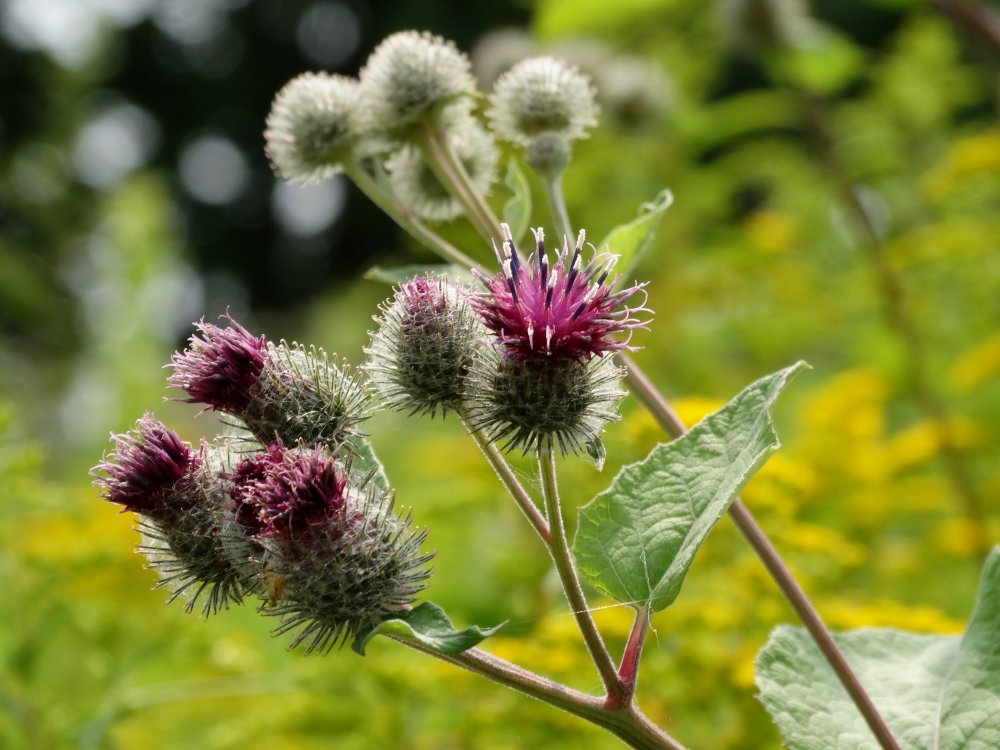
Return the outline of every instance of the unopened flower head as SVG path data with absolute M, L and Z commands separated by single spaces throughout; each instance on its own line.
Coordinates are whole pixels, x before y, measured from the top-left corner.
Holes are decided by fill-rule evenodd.
M 527 263 L 522 262 L 506 225 L 502 225 L 503 237 L 502 248 L 495 251 L 502 271 L 493 277 L 478 274 L 488 291 L 469 300 L 506 353 L 521 359 L 568 359 L 583 361 L 615 351 L 635 349 L 629 343 L 633 330 L 647 327 L 650 312 L 645 306 L 645 284 L 637 284 L 614 292 L 620 278 L 610 276 L 618 257 L 607 253 L 597 254 L 585 264 L 582 257 L 585 236 L 582 230 L 571 255 L 566 242 L 551 263 L 545 251 L 542 229 L 535 230 L 536 247 Z M 642 302 L 630 307 L 627 303 L 636 294 L 642 294 Z
M 137 421 L 131 432 L 112 436 L 115 446 L 113 454 L 105 457 L 91 472 L 102 497 L 128 511 L 148 515 L 163 515 L 171 503 L 185 500 L 183 493 L 175 496 L 174 489 L 198 465 L 198 457 L 192 453 L 190 446 L 182 442 L 178 436 L 149 413 Z
M 190 336 L 188 349 L 172 357 L 173 372 L 167 381 L 170 386 L 188 392 L 187 402 L 207 404 L 207 408 L 237 413 L 246 408 L 251 399 L 251 390 L 260 377 L 266 358 L 266 342 L 263 336 L 256 338 L 227 314 L 228 327 L 224 328 L 202 321 L 195 324 L 199 334 Z
M 455 218 L 462 214 L 462 206 L 439 180 L 425 160 L 419 149 L 408 144 L 398 151 L 388 162 L 391 181 L 403 203 L 418 217 L 431 221 L 443 221 Z M 496 179 L 498 154 L 492 135 L 472 119 L 468 119 L 448 129 L 448 143 L 463 166 L 477 192 L 486 196 Z
M 433 417 L 439 409 L 444 414 L 461 406 L 466 380 L 476 346 L 484 337 L 485 331 L 466 301 L 464 292 L 451 287 L 445 278 L 418 276 L 398 286 L 393 299 L 380 306 L 382 315 L 375 319 L 379 328 L 373 333 L 370 347 L 365 350 L 370 358 L 365 368 L 377 392 L 390 407 L 414 413 L 428 413 Z
M 419 121 L 439 115 L 447 107 L 475 94 L 476 88 L 468 58 L 450 42 L 426 32 L 406 31 L 393 34 L 384 39 L 372 53 L 360 75 L 366 122 L 370 129 L 384 133 L 397 134 Z
M 356 486 L 344 467 L 331 454 L 319 449 L 310 453 L 286 452 L 282 461 L 269 465 L 264 478 L 255 483 L 254 490 L 265 528 L 258 538 L 266 551 L 264 560 L 271 575 L 282 579 L 281 599 L 267 613 L 283 618 L 275 633 L 298 631 L 291 646 L 306 642 L 307 650 L 326 650 L 356 634 L 360 630 L 411 604 L 429 574 L 424 566 L 431 557 L 419 551 L 426 533 L 411 530 L 409 517 L 401 518 L 392 513 L 392 494 Z
M 490 97 L 491 105 L 488 114 L 496 133 L 502 138 L 528 148 L 538 136 L 556 137 L 568 142 L 585 136 L 587 130 L 596 124 L 598 109 L 595 98 L 595 92 L 589 80 L 575 69 L 553 58 L 539 57 L 522 61 L 499 78 Z
M 224 329 L 204 322 L 197 324 L 201 336 L 192 335 L 187 351 L 173 355 L 172 363 L 174 371 L 168 380 L 169 385 L 187 392 L 189 402 L 205 403 L 208 408 L 224 411 L 241 419 L 249 431 L 264 445 L 278 439 L 289 445 L 297 444 L 338 446 L 356 434 L 355 426 L 367 417 L 368 391 L 363 381 L 345 362 L 335 363 L 322 350 L 281 342 L 276 345 L 254 337 L 228 315 L 229 326 Z
M 657 120 L 667 112 L 674 98 L 674 84 L 662 69 L 651 60 L 637 55 L 621 55 L 610 58 L 600 69 L 597 79 L 598 95 L 604 110 L 619 123 L 627 127 L 640 125 Z
M 359 84 L 357 80 L 338 75 L 322 73 L 305 73 L 291 80 L 276 95 L 267 119 L 265 134 L 266 152 L 276 173 L 286 180 L 302 183 L 318 181 L 339 172 L 344 161 L 351 158 L 353 149 L 359 138 Z

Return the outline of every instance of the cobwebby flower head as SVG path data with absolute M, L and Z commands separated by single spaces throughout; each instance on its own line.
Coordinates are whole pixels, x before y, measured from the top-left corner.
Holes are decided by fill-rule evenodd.
M 567 242 L 551 264 L 545 252 L 543 230 L 534 230 L 536 247 L 527 263 L 523 263 L 513 242 L 507 225 L 502 225 L 503 236 L 502 249 L 494 248 L 502 271 L 491 277 L 477 273 L 487 291 L 470 299 L 471 304 L 507 354 L 522 359 L 545 358 L 582 361 L 619 350 L 635 350 L 630 344 L 631 334 L 637 328 L 646 328 L 650 311 L 645 306 L 645 284 L 637 284 L 614 292 L 620 277 L 609 277 L 618 257 L 607 253 L 597 254 L 585 265 L 582 256 L 585 236 L 582 230 L 571 256 Z M 638 293 L 644 297 L 639 304 L 630 307 L 626 302 Z M 624 340 L 615 338 L 625 333 Z
M 110 502 L 122 506 L 123 510 L 149 515 L 158 514 L 166 508 L 167 504 L 178 499 L 171 496 L 175 488 L 198 464 L 198 458 L 187 444 L 183 443 L 178 436 L 149 413 L 137 421 L 131 432 L 112 436 L 115 446 L 113 455 L 105 457 L 91 472 L 95 484 L 101 491 L 101 496 Z
M 384 133 L 396 133 L 425 118 L 440 114 L 445 108 L 475 94 L 476 86 L 468 58 L 450 42 L 427 32 L 405 31 L 387 36 L 372 53 L 360 75 L 366 127 Z
M 324 179 L 341 171 L 341 164 L 350 157 L 359 135 L 359 81 L 344 76 L 321 73 L 305 73 L 291 80 L 276 95 L 266 122 L 265 138 L 266 146 L 265 150 L 275 172 L 285 180 L 307 183 Z
M 429 574 L 425 566 L 431 557 L 419 550 L 427 532 L 411 530 L 409 517 L 399 517 L 392 512 L 392 493 L 357 485 L 345 467 L 331 454 L 319 448 L 311 452 L 284 451 L 279 461 L 267 461 L 263 477 L 251 485 L 264 527 L 257 538 L 264 549 L 263 561 L 271 577 L 282 581 L 281 594 L 265 612 L 283 618 L 275 634 L 298 630 L 291 647 L 305 642 L 307 651 L 326 650 L 358 633 L 361 629 L 411 604 Z
M 103 490 L 103 497 L 139 515 L 138 529 L 142 532 L 142 542 L 137 546 L 160 576 L 156 586 L 171 588 L 170 602 L 182 595 L 188 596 L 187 611 L 191 611 L 204 594 L 203 612 L 206 616 L 241 600 L 254 573 L 235 563 L 226 553 L 230 540 L 223 532 L 222 520 L 227 499 L 220 468 L 222 464 L 218 451 L 205 445 L 196 453 L 150 414 L 139 420 L 130 433 L 113 437 L 116 443 L 115 457 L 105 460 L 94 469 L 95 484 Z
M 227 314 L 228 327 L 223 328 L 201 321 L 195 324 L 199 334 L 190 336 L 188 349 L 172 357 L 173 372 L 168 379 L 168 385 L 186 391 L 189 395 L 188 402 L 206 404 L 209 409 L 237 412 L 245 408 L 251 399 L 250 391 L 258 380 L 264 367 L 266 356 L 266 341 L 263 336 L 256 338 Z
M 551 57 L 539 57 L 525 60 L 513 67 L 498 79 L 491 96 L 488 116 L 496 133 L 504 139 L 528 148 L 538 136 L 553 136 L 568 142 L 584 137 L 588 129 L 596 124 L 598 111 L 594 89 L 589 80 L 575 69 Z
M 263 337 L 255 338 L 227 314 L 228 325 L 225 329 L 203 322 L 196 324 L 199 335 L 192 335 L 188 349 L 172 357 L 173 374 L 168 378 L 168 385 L 188 392 L 187 401 L 207 404 L 207 408 L 223 411 L 239 418 L 258 441 L 267 445 L 277 439 L 288 445 L 297 444 L 339 446 L 356 434 L 355 426 L 366 417 L 370 394 L 362 379 L 344 362 L 332 362 L 323 350 L 284 343 L 272 344 Z
M 463 207 L 440 182 L 418 148 L 408 144 L 398 151 L 387 163 L 390 180 L 401 200 L 417 217 L 431 221 L 446 221 L 462 215 Z M 491 134 L 470 118 L 448 128 L 447 135 L 448 142 L 455 155 L 461 162 L 473 186 L 480 195 L 487 195 L 497 176 L 498 151 Z
M 398 287 L 393 298 L 380 306 L 382 315 L 374 320 L 379 324 L 366 351 L 369 356 L 365 369 L 374 387 L 388 406 L 415 414 L 428 412 L 433 418 L 439 409 L 443 414 L 461 407 L 465 382 L 475 349 L 485 335 L 485 330 L 465 300 L 465 293 L 449 285 L 444 277 L 417 276 Z

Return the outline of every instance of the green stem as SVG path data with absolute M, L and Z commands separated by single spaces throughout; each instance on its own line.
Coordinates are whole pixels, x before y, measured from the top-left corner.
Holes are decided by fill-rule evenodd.
M 754 550 L 824 655 L 884 750 L 899 750 L 899 746 L 823 622 L 820 616 L 805 593 L 798 585 L 790 571 L 747 507 L 737 498 L 730 507 L 730 515 L 743 535 Z M 686 427 L 637 365 L 623 352 L 615 356 L 626 371 L 626 383 L 668 435 L 675 439 L 686 433 Z
M 558 493 L 553 448 L 551 437 L 546 437 L 538 450 L 538 458 L 542 489 L 551 535 L 549 551 L 563 587 L 565 594 L 591 657 L 600 675 L 605 688 L 607 705 L 620 708 L 630 705 L 613 662 L 591 616 L 586 599 L 579 582 L 567 540 Z
M 489 243 L 494 241 L 499 235 L 499 221 L 481 195 L 472 183 L 460 159 L 455 155 L 448 142 L 446 130 L 438 124 L 428 124 L 419 135 L 417 142 L 426 162 L 440 182 L 449 190 L 462 206 L 468 219 L 485 240 Z
M 572 689 L 476 648 L 472 648 L 457 654 L 442 654 L 417 642 L 389 634 L 393 639 L 416 650 L 469 671 L 573 714 L 608 730 L 631 747 L 641 750 L 686 750 L 683 746 L 653 724 L 633 705 L 623 708 L 610 708 L 605 700 Z
M 473 429 L 469 424 L 467 418 L 463 415 L 462 420 L 471 436 L 496 474 L 542 541 L 549 547 L 552 539 L 548 523 L 538 509 L 535 503 L 517 479 L 509 465 L 494 445 L 486 437 L 481 431 Z
M 550 178 L 539 174 L 548 206 L 554 223 L 557 234 L 563 237 L 565 241 L 572 244 L 575 239 L 562 188 L 562 172 L 560 171 Z
M 354 161 L 343 164 L 344 172 L 365 195 L 402 228 L 427 247 L 446 260 L 470 268 L 477 265 L 473 260 L 438 235 L 417 219 L 412 213 L 384 191 L 361 165 Z

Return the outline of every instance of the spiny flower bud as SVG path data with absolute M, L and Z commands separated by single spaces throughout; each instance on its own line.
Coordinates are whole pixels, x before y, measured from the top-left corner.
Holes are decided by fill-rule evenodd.
M 446 279 L 418 276 L 398 286 L 393 299 L 380 305 L 381 317 L 374 318 L 379 328 L 372 334 L 371 346 L 364 351 L 370 356 L 365 368 L 375 389 L 390 407 L 415 413 L 429 413 L 433 418 L 439 408 L 443 414 L 460 408 L 463 397 L 465 380 L 472 362 L 473 352 L 486 333 L 472 310 L 468 307 L 461 292 L 449 286 Z
M 282 580 L 281 596 L 267 612 L 283 619 L 275 634 L 298 630 L 291 647 L 306 642 L 306 651 L 325 651 L 351 638 L 362 629 L 411 604 L 429 574 L 424 565 L 432 558 L 419 550 L 427 532 L 412 531 L 409 517 L 400 518 L 392 513 L 392 494 L 354 486 L 347 470 L 330 454 L 318 448 L 311 453 L 285 452 L 283 460 L 270 465 L 262 479 L 254 483 L 252 489 L 265 528 L 258 538 L 266 550 L 264 562 L 270 574 Z
M 563 454 L 578 452 L 597 441 L 605 423 L 619 419 L 618 408 L 624 394 L 619 385 L 622 374 L 611 358 L 597 357 L 586 363 L 573 359 L 520 358 L 488 345 L 479 351 L 469 378 L 466 392 L 470 427 L 475 430 L 483 430 L 490 441 L 500 443 L 503 450 L 521 449 L 524 453 L 541 448 L 549 438 Z
M 585 136 L 587 130 L 596 123 L 598 109 L 595 99 L 595 92 L 589 80 L 575 69 L 551 57 L 540 57 L 521 61 L 498 79 L 490 98 L 491 104 L 488 114 L 494 130 L 500 137 L 525 147 L 530 146 L 535 138 L 544 135 L 557 137 L 568 142 Z
M 662 69 L 647 58 L 636 55 L 622 55 L 610 58 L 599 70 L 597 81 L 598 95 L 603 109 L 622 125 L 628 127 L 640 125 L 657 119 L 666 113 L 674 98 L 674 84 Z
M 462 214 L 463 207 L 440 182 L 425 160 L 419 149 L 408 145 L 399 150 L 387 163 L 391 181 L 403 203 L 418 217 L 432 221 L 443 221 L 455 218 Z M 492 135 L 470 118 L 449 129 L 447 137 L 450 146 L 463 166 L 477 192 L 486 196 L 496 178 L 498 154 Z
M 372 130 L 397 135 L 419 121 L 439 115 L 447 107 L 475 94 L 476 88 L 468 58 L 450 42 L 426 32 L 406 31 L 387 36 L 372 53 L 360 75 L 366 122 Z
M 197 456 L 171 431 L 149 414 L 139 420 L 131 433 L 115 436 L 116 449 L 114 457 L 107 457 L 91 472 L 104 498 L 140 514 L 139 528 L 144 540 L 138 547 L 159 575 L 158 587 L 165 586 L 172 590 L 169 602 L 184 594 L 189 598 L 187 611 L 191 612 L 203 593 L 208 595 L 201 611 L 206 616 L 241 600 L 250 585 L 253 569 L 235 565 L 227 552 L 227 543 L 221 525 L 227 499 L 218 457 L 204 445 Z
M 586 235 L 581 231 L 571 258 L 566 243 L 551 265 L 545 251 L 543 230 L 534 230 L 536 247 L 527 264 L 523 264 L 507 227 L 504 223 L 502 251 L 493 246 L 502 272 L 492 277 L 477 273 L 488 293 L 470 298 L 470 302 L 507 354 L 523 359 L 542 358 L 585 360 L 619 350 L 633 350 L 629 343 L 633 330 L 646 327 L 649 321 L 638 316 L 651 313 L 645 306 L 645 299 L 634 308 L 624 304 L 639 291 L 645 296 L 644 284 L 637 284 L 619 291 L 613 291 L 621 277 L 609 278 L 618 257 L 607 253 L 596 254 L 585 266 L 581 255 Z M 628 334 L 624 342 L 613 337 L 622 333 Z
M 306 183 L 322 180 L 341 171 L 340 165 L 350 157 L 358 139 L 359 97 L 357 80 L 338 75 L 322 73 L 305 73 L 291 80 L 276 95 L 266 122 L 265 138 L 267 155 L 275 172 L 285 180 Z
M 192 335 L 188 349 L 172 357 L 173 374 L 168 378 L 168 385 L 188 392 L 188 402 L 204 403 L 208 408 L 227 412 L 241 419 L 251 433 L 263 444 L 271 443 L 276 437 L 290 445 L 301 442 L 307 445 L 324 444 L 334 448 L 357 434 L 356 425 L 365 418 L 369 394 L 358 374 L 352 373 L 346 362 L 332 363 L 323 350 L 280 343 L 276 345 L 250 335 L 243 327 L 227 316 L 229 326 L 224 329 L 202 322 L 196 324 L 201 337 Z

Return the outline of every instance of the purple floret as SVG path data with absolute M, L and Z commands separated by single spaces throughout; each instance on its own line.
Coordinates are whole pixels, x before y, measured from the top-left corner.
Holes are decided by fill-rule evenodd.
M 507 354 L 525 359 L 547 358 L 583 361 L 620 350 L 635 350 L 629 343 L 633 329 L 647 327 L 650 312 L 644 301 L 632 307 L 625 304 L 635 293 L 644 292 L 645 283 L 614 291 L 620 277 L 609 278 L 618 256 L 599 254 L 584 266 L 581 255 L 584 239 L 582 231 L 571 258 L 568 246 L 564 247 L 551 265 L 545 252 L 542 229 L 535 230 L 536 250 L 526 264 L 522 263 L 505 224 L 503 250 L 496 253 L 502 271 L 491 278 L 478 273 L 488 292 L 473 297 L 470 301 L 484 323 L 494 334 Z M 620 334 L 626 334 L 623 340 L 615 337 Z

